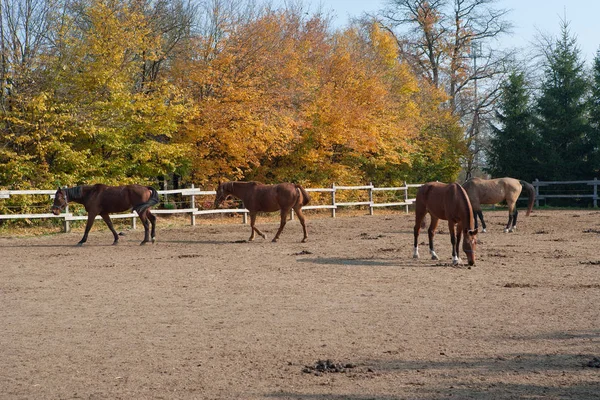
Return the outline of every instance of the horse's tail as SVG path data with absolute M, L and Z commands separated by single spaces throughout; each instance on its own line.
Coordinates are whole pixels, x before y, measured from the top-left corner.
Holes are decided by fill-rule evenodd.
M 133 211 L 134 209 L 136 211 L 138 215 L 140 215 L 145 211 L 151 207 L 159 203 L 159 199 L 158 192 L 152 187 L 148 186 L 147 188 L 151 191 L 151 195 L 148 201 L 145 202 L 137 205 L 133 207 Z
M 295 186 L 300 192 L 302 196 L 302 206 L 303 206 L 307 205 L 310 201 L 310 197 L 306 191 L 301 185 L 295 184 Z
M 535 190 L 534 186 L 527 182 L 522 180 L 520 180 L 521 185 L 527 190 L 529 200 L 528 201 L 528 208 L 525 216 L 529 216 L 533 208 L 534 203 L 535 199 Z

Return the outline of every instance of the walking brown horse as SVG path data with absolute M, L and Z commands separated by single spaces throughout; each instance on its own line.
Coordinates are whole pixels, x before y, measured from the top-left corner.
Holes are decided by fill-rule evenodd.
M 123 212 L 132 209 L 136 211 L 144 226 L 145 231 L 144 240 L 140 243 L 143 245 L 149 241 L 149 226 L 151 222 L 151 241 L 155 243 L 155 227 L 156 217 L 150 212 L 150 208 L 159 202 L 158 192 L 153 188 L 139 185 L 109 186 L 102 184 L 77 186 L 70 188 L 58 189 L 55 194 L 52 212 L 58 216 L 70 201 L 83 204 L 88 215 L 84 236 L 76 245 L 80 246 L 87 241 L 88 235 L 96 216 L 100 215 L 114 236 L 113 246 L 118 243 L 119 237 L 113 226 L 109 213 Z
M 462 185 L 467 192 L 474 212 L 475 224 L 476 229 L 478 225 L 477 216 L 481 221 L 482 227 L 482 231 L 486 233 L 486 226 L 481 209 L 481 204 L 495 204 L 505 200 L 508 206 L 509 218 L 506 226 L 503 232 L 513 232 L 516 228 L 518 212 L 516 205 L 517 200 L 521 194 L 522 188 L 526 188 L 528 195 L 528 208 L 525 216 L 529 216 L 533 208 L 535 197 L 535 188 L 527 182 L 508 177 L 493 179 L 488 180 L 479 178 L 472 178 L 468 180 Z
M 257 182 L 243 182 L 232 181 L 219 184 L 216 193 L 216 198 L 214 204 L 215 209 L 230 195 L 234 196 L 242 200 L 245 208 L 249 210 L 251 229 L 251 235 L 248 241 L 253 241 L 256 233 L 262 237 L 267 238 L 265 234 L 255 227 L 256 216 L 258 212 L 272 212 L 280 210 L 281 219 L 279 228 L 275 236 L 272 241 L 277 242 L 282 231 L 286 224 L 287 216 L 291 209 L 295 211 L 302 226 L 304 235 L 302 242 L 306 242 L 307 238 L 307 231 L 305 223 L 305 218 L 301 210 L 302 207 L 309 203 L 310 199 L 309 195 L 303 187 L 299 185 L 291 183 L 282 183 L 274 185 L 267 185 Z
M 415 203 L 416 207 L 416 214 L 414 230 L 414 258 L 419 258 L 418 247 L 418 238 L 421 225 L 427 213 L 430 214 L 431 222 L 428 229 L 429 249 L 433 260 L 440 260 L 434 250 L 433 241 L 437 226 L 440 219 L 447 220 L 451 239 L 453 264 L 457 265 L 461 262 L 459 255 L 461 236 L 464 235 L 463 250 L 467 256 L 469 266 L 475 265 L 476 236 L 477 230 L 474 225 L 472 208 L 465 190 L 457 183 L 446 184 L 438 182 L 429 182 L 420 187 L 417 194 Z

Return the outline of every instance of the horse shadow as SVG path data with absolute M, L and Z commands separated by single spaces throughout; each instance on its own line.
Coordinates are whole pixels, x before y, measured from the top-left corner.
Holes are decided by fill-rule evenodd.
M 297 262 L 324 265 L 351 266 L 360 267 L 388 267 L 411 268 L 426 267 L 437 268 L 444 267 L 461 268 L 461 266 L 455 266 L 450 263 L 445 263 L 437 262 L 433 264 L 420 262 L 416 261 L 411 258 L 402 259 L 364 258 L 349 258 L 335 257 L 327 258 L 317 257 L 315 258 L 302 258 L 297 260 Z

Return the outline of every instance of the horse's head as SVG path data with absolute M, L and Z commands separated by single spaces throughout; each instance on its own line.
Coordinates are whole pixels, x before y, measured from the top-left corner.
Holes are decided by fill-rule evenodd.
M 53 206 L 52 204 L 51 212 L 55 215 L 59 215 L 62 209 L 63 209 L 67 206 L 68 202 L 67 195 L 65 190 L 59 187 L 55 194 L 54 199 Z
M 216 195 L 214 203 L 214 209 L 218 208 L 221 203 L 226 199 L 229 194 L 229 192 L 225 189 L 226 183 L 219 183 L 218 187 L 216 191 Z
M 469 266 L 475 266 L 475 254 L 477 241 L 477 237 L 478 229 L 472 230 L 467 230 L 463 241 L 463 250 L 467 256 Z

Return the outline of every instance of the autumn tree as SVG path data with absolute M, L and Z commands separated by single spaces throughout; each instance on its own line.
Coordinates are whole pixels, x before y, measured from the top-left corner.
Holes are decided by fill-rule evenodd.
M 90 2 L 73 3 L 61 13 L 53 14 L 46 36 L 53 39 L 40 59 L 45 63 L 39 72 L 40 86 L 23 106 L 20 116 L 7 115 L 3 134 L 4 146 L 0 176 L 3 185 L 22 185 L 27 182 L 37 187 L 85 182 L 143 182 L 181 167 L 184 163 L 184 151 L 182 146 L 170 143 L 172 135 L 186 111 L 175 89 L 164 80 L 157 80 L 143 90 L 139 89 L 140 54 L 160 54 L 161 37 L 150 40 L 152 32 L 144 15 L 124 2 L 95 0 Z
M 382 22 L 385 27 L 394 33 L 402 50 L 402 56 L 412 67 L 415 72 L 426 79 L 434 86 L 445 90 L 448 96 L 448 104 L 453 113 L 461 119 L 464 128 L 464 139 L 471 152 L 465 155 L 464 165 L 468 175 L 476 166 L 476 161 L 480 147 L 479 143 L 482 133 L 481 127 L 485 126 L 498 95 L 498 83 L 505 72 L 505 66 L 508 55 L 492 49 L 491 40 L 510 31 L 510 25 L 506 20 L 507 10 L 494 8 L 496 0 L 392 0 L 381 14 Z

